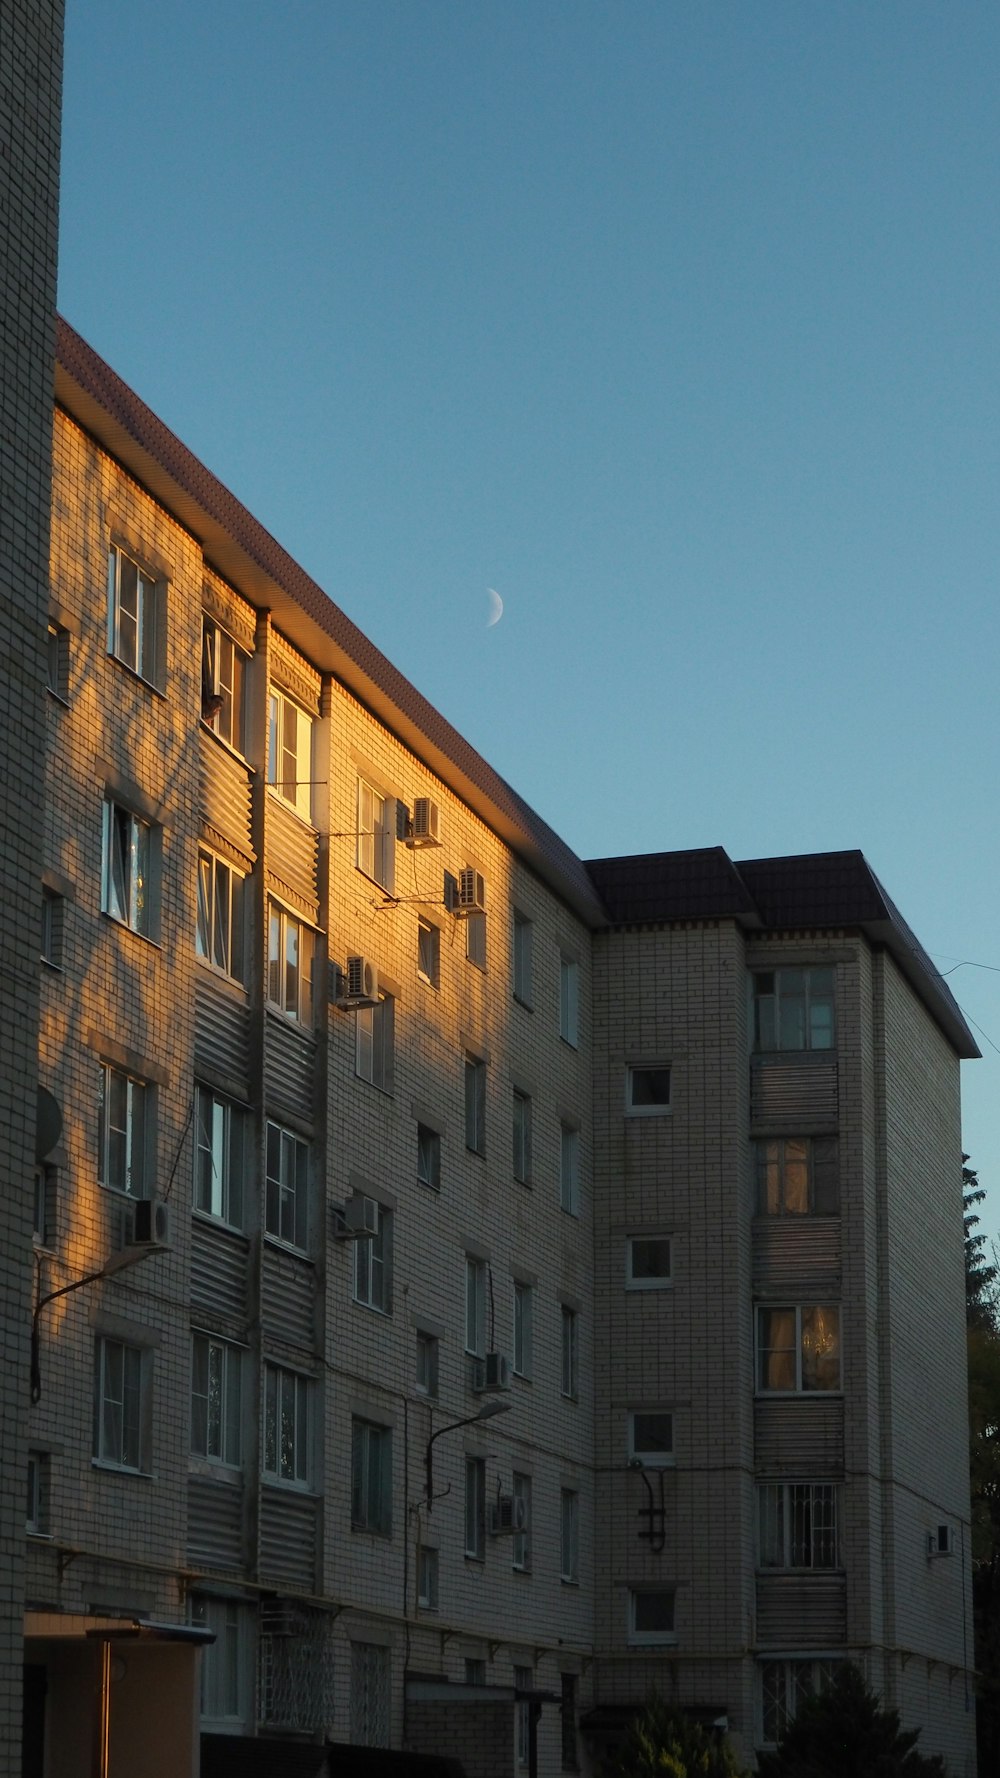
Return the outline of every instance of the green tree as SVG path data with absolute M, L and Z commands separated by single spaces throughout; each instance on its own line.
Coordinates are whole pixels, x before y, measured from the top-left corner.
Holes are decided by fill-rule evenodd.
M 725 1737 L 709 1731 L 687 1718 L 655 1693 L 632 1723 L 618 1753 L 605 1768 L 606 1778 L 748 1778 L 737 1763 L 730 1744 Z
M 939 1756 L 926 1757 L 915 1751 L 920 1732 L 901 1732 L 898 1711 L 882 1709 L 876 1695 L 867 1688 L 858 1667 L 843 1661 L 825 1690 L 805 1700 L 776 1750 L 759 1755 L 758 1778 L 863 1778 L 944 1778 L 945 1767 Z
M 972 1526 L 973 1604 L 975 1661 L 979 1676 L 977 1691 L 977 1749 L 980 1772 L 1000 1771 L 1000 1311 L 997 1266 L 989 1262 L 976 1208 L 986 1198 L 976 1170 L 967 1165 L 969 1156 L 963 1155 L 963 1205 L 964 1209 Z
M 970 1156 L 963 1154 L 962 1177 L 965 1247 L 966 1301 L 967 1324 L 984 1324 L 996 1331 L 998 1318 L 997 1291 L 998 1267 L 987 1258 L 985 1235 L 978 1231 L 981 1219 L 974 1207 L 985 1200 L 986 1191 L 979 1183 L 977 1171 L 967 1165 Z

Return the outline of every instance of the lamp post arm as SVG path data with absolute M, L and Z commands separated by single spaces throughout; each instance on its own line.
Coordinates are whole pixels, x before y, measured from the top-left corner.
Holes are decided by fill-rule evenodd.
M 37 1299 L 33 1310 L 30 1349 L 30 1397 L 33 1405 L 38 1404 L 41 1394 L 40 1345 L 40 1318 L 42 1310 L 54 1301 L 83 1287 L 103 1277 L 105 1272 L 103 1266 L 77 1280 L 56 1289 Z M 40 1283 L 40 1269 L 37 1276 Z
M 447 1433 L 478 1422 L 482 1416 L 478 1413 L 444 1425 L 432 1432 L 428 1439 L 425 1452 L 425 1480 L 428 1512 L 432 1511 L 433 1495 L 433 1445 L 438 1438 Z

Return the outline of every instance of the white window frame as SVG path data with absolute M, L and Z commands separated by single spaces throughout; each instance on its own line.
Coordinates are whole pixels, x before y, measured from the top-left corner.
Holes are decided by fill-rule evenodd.
M 512 1094 L 512 1168 L 514 1180 L 523 1184 L 530 1184 L 532 1177 L 532 1096 L 515 1087 Z
M 27 1489 L 25 1529 L 30 1535 L 42 1537 L 50 1535 L 49 1503 L 51 1476 L 51 1458 L 49 1453 L 32 1448 L 27 1453 Z
M 438 1336 L 417 1328 L 415 1342 L 415 1388 L 417 1393 L 431 1400 L 437 1399 L 439 1391 L 439 1376 L 440 1342 Z
M 194 1210 L 236 1229 L 242 1229 L 244 1222 L 244 1202 L 243 1193 L 249 1135 L 247 1111 L 203 1084 L 196 1085 Z
M 418 978 L 430 987 L 437 989 L 440 984 L 440 945 L 441 937 L 440 928 L 427 918 L 419 917 L 418 923 L 417 970 Z
M 512 1494 L 514 1502 L 523 1501 L 525 1508 L 525 1529 L 514 1532 L 512 1540 L 512 1567 L 514 1571 L 527 1573 L 531 1571 L 532 1559 L 531 1539 L 532 1523 L 532 1479 L 529 1473 L 514 1471 L 512 1475 Z
M 796 1394 L 829 1395 L 842 1391 L 843 1355 L 840 1305 L 830 1303 L 799 1305 L 768 1303 L 757 1305 L 755 1317 L 756 1373 L 756 1391 L 758 1395 L 785 1396 Z M 815 1347 L 815 1363 L 820 1359 L 820 1340 L 825 1341 L 827 1352 L 834 1350 L 837 1358 L 837 1380 L 828 1384 L 805 1381 L 810 1344 Z M 765 1344 L 763 1317 L 790 1314 L 794 1317 L 792 1329 L 794 1343 L 781 1346 Z M 794 1370 L 794 1383 L 780 1386 L 765 1382 L 765 1368 L 768 1354 L 792 1354 Z M 832 1317 L 832 1335 L 812 1318 L 827 1315 Z
M 351 1476 L 351 1530 L 368 1532 L 388 1539 L 392 1534 L 393 1458 L 391 1427 L 356 1415 L 352 1417 Z
M 222 1467 L 237 1470 L 243 1467 L 242 1441 L 244 1349 L 207 1332 L 194 1330 L 192 1334 L 191 1387 L 191 1428 L 190 1447 L 193 1456 Z
M 646 1469 L 660 1469 L 675 1466 L 674 1425 L 673 1410 L 658 1407 L 629 1409 L 627 1416 L 627 1455 L 629 1460 L 638 1460 Z M 659 1448 L 637 1436 L 637 1421 L 654 1417 L 669 1422 L 669 1440 Z
M 810 1052 L 832 1055 L 836 1049 L 836 970 L 834 964 L 817 964 L 753 971 L 751 981 L 751 1025 L 753 1049 L 756 1054 L 799 1054 Z M 802 978 L 801 989 L 792 986 L 796 978 Z M 792 1013 L 788 1018 L 783 1014 L 783 1004 Z M 791 1036 L 802 1041 L 788 1041 Z
M 626 1067 L 625 1114 L 631 1118 L 645 1118 L 671 1115 L 673 1108 L 673 1081 L 671 1064 L 666 1061 L 650 1061 L 641 1063 L 630 1064 Z M 666 1097 L 652 1100 L 645 1097 L 646 1087 L 643 1082 L 652 1087 L 657 1081 L 662 1089 L 662 1076 L 666 1076 Z
M 830 1683 L 840 1655 L 802 1657 L 769 1657 L 759 1661 L 760 1746 L 769 1747 L 777 1744 L 797 1715 L 804 1699 L 822 1690 Z M 766 1701 L 765 1692 L 769 1670 L 772 1677 L 772 1689 L 783 1694 L 770 1707 Z M 767 1719 L 772 1713 L 774 1720 L 770 1724 Z M 777 1731 L 769 1735 L 769 1728 Z
M 486 915 L 484 911 L 476 910 L 468 913 L 464 920 L 466 943 L 466 960 L 477 968 L 485 972 L 487 965 L 487 938 Z
M 465 1461 L 465 1523 L 464 1530 L 466 1559 L 484 1562 L 486 1549 L 486 1467 L 484 1458 L 466 1454 Z
M 126 1069 L 107 1062 L 101 1064 L 101 1086 L 99 1110 L 99 1181 L 102 1186 L 130 1199 L 142 1199 L 149 1195 L 153 1100 L 153 1091 L 147 1083 Z M 116 1099 L 124 1085 L 124 1106 L 112 1103 L 112 1094 Z M 112 1123 L 113 1116 L 123 1121 Z
M 108 581 L 108 653 L 134 674 L 150 685 L 158 686 L 160 681 L 160 607 L 163 594 L 162 582 L 142 567 L 133 555 L 113 542 L 109 548 Z M 131 581 L 134 572 L 134 586 L 123 593 L 123 581 Z
M 574 1049 L 579 1047 L 579 996 L 580 966 L 578 960 L 561 953 L 560 964 L 559 1037 Z
M 273 682 L 269 689 L 267 783 L 272 792 L 297 813 L 307 824 L 312 825 L 313 732 L 314 718 Z
M 437 1547 L 421 1544 L 418 1551 L 417 1574 L 417 1601 L 419 1609 L 427 1611 L 437 1611 L 439 1604 L 439 1552 Z
M 392 1313 L 393 1212 L 376 1200 L 366 1197 L 365 1203 L 374 1205 L 377 1214 L 375 1233 L 354 1241 L 354 1276 L 353 1293 L 355 1302 L 386 1316 Z
M 267 1238 L 300 1252 L 308 1251 L 310 1234 L 310 1145 L 294 1132 L 272 1120 L 267 1120 L 266 1130 L 264 1231 Z
M 530 918 L 515 909 L 512 914 L 512 974 L 513 996 L 520 1004 L 530 1009 L 533 1003 L 533 923 Z
M 467 1050 L 464 1056 L 464 1117 L 466 1150 L 485 1157 L 486 1147 L 486 1084 L 487 1080 L 486 1061 Z
M 123 802 L 107 794 L 102 804 L 102 912 L 119 924 L 140 935 L 155 941 L 158 924 L 159 829 L 137 815 Z
M 836 1136 L 787 1136 L 760 1138 L 754 1142 L 755 1187 L 756 1191 L 755 1212 L 759 1217 L 780 1218 L 811 1216 L 837 1216 L 840 1212 L 839 1174 L 839 1142 Z M 797 1172 L 805 1193 L 794 1183 Z
M 512 1320 L 513 1336 L 513 1373 L 525 1380 L 531 1380 L 533 1369 L 533 1286 L 516 1278 L 513 1282 L 512 1302 L 513 1306 Z
M 628 1605 L 628 1644 L 635 1647 L 666 1646 L 676 1645 L 678 1638 L 676 1628 L 676 1589 L 669 1587 L 659 1588 L 641 1587 L 629 1590 Z M 656 1599 L 670 1602 L 670 1628 L 642 1628 L 638 1621 L 640 1614 L 640 1601 L 645 1599 Z
M 381 1092 L 392 1095 L 394 1082 L 394 997 L 387 993 L 380 992 L 377 1005 L 359 1008 L 355 1014 L 355 1071 L 358 1078 L 364 1080 Z
M 435 1191 L 439 1191 L 441 1186 L 441 1134 L 429 1126 L 418 1122 L 417 1129 L 417 1178 L 420 1183 Z
M 249 1722 L 252 1704 L 252 1640 L 250 1608 L 242 1601 L 193 1593 L 190 1603 L 190 1621 L 215 1632 L 215 1641 L 202 1647 L 200 1658 L 200 1715 L 203 1726 L 219 1730 L 242 1728 Z
M 203 719 L 216 735 L 241 756 L 245 756 L 245 687 L 248 656 L 217 621 L 203 613 L 202 668 L 202 695 Z M 209 700 L 222 699 L 219 708 L 205 715 Z
M 577 1401 L 579 1397 L 579 1312 L 569 1305 L 561 1303 L 561 1394 L 564 1399 Z
M 840 1487 L 833 1481 L 812 1482 L 767 1481 L 757 1483 L 758 1568 L 767 1574 L 782 1571 L 811 1572 L 832 1572 L 841 1570 L 840 1531 Z
M 395 836 L 395 800 L 379 791 L 363 777 L 359 776 L 357 782 L 356 866 L 358 870 L 391 894 L 394 886 Z
M 262 1366 L 263 1432 L 261 1447 L 261 1470 L 263 1478 L 267 1483 L 301 1491 L 309 1489 L 312 1462 L 311 1444 L 312 1430 L 312 1380 L 303 1374 L 266 1360 Z M 288 1428 L 292 1430 L 290 1438 L 285 1435 Z
M 560 1488 L 560 1579 L 563 1584 L 579 1585 L 580 1511 L 580 1495 L 577 1489 Z
M 99 1334 L 95 1343 L 95 1396 L 94 1461 L 100 1465 L 134 1473 L 149 1473 L 149 1354 L 143 1348 Z
M 198 859 L 196 942 L 196 956 L 227 976 L 241 983 L 245 981 L 245 874 L 204 847 L 199 847 Z
M 580 1128 L 566 1120 L 560 1120 L 560 1209 L 570 1216 L 579 1217 L 581 1212 L 580 1166 Z
M 316 931 L 301 918 L 273 899 L 268 900 L 268 942 L 266 996 L 268 1004 L 308 1030 L 314 1026 L 314 975 L 316 944 Z
M 484 1359 L 486 1348 L 486 1310 L 487 1266 L 485 1260 L 466 1253 L 465 1279 L 465 1352 L 471 1356 Z
M 644 1291 L 670 1289 L 673 1285 L 673 1240 L 671 1235 L 663 1231 L 655 1231 L 626 1236 L 626 1255 L 625 1288 L 630 1291 Z M 654 1243 L 665 1243 L 666 1249 L 667 1272 L 663 1273 L 635 1273 L 636 1260 L 641 1249 Z

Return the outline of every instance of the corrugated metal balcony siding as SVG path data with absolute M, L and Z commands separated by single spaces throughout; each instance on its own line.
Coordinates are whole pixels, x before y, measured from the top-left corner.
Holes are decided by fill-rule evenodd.
M 201 811 L 204 822 L 230 841 L 249 861 L 252 857 L 251 834 L 251 793 L 252 771 L 245 763 L 231 754 L 209 733 L 201 729 Z
M 838 1122 L 838 1067 L 836 1057 L 826 1053 L 803 1052 L 792 1055 L 758 1056 L 752 1058 L 750 1076 L 751 1122 L 755 1131 L 802 1134 L 836 1129 Z
M 846 1581 L 843 1574 L 775 1573 L 758 1576 L 756 1589 L 757 1609 L 757 1642 L 759 1647 L 790 1648 L 826 1648 L 846 1642 Z
M 754 1417 L 755 1469 L 758 1476 L 835 1478 L 842 1475 L 844 1466 L 844 1406 L 842 1398 L 838 1396 L 830 1399 L 806 1398 L 756 1400 Z
M 195 1216 L 192 1221 L 191 1262 L 191 1307 L 245 1321 L 247 1312 L 249 1246 L 246 1237 Z
M 842 1281 L 841 1256 L 841 1221 L 836 1217 L 783 1216 L 755 1218 L 752 1235 L 753 1285 L 755 1296 L 762 1299 L 793 1301 L 839 1301 Z
M 262 1580 L 300 1589 L 307 1593 L 317 1593 L 319 1501 L 310 1496 L 278 1488 L 263 1487 L 261 1495 L 259 1572 Z
M 195 1565 L 213 1570 L 242 1571 L 247 1563 L 244 1544 L 244 1492 L 242 1481 L 218 1482 L 202 1476 L 190 1476 L 188 1486 L 188 1558 Z

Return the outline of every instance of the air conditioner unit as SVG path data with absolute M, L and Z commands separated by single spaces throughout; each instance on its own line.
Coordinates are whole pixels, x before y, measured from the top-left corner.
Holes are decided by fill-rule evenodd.
M 472 1363 L 472 1389 L 478 1393 L 491 1393 L 508 1389 L 511 1385 L 511 1371 L 509 1358 L 503 1353 L 491 1352 L 481 1359 L 474 1359 Z
M 943 1523 L 927 1534 L 927 1553 L 929 1558 L 941 1556 L 953 1556 L 955 1552 L 955 1536 L 953 1528 L 950 1524 Z
M 378 1233 L 379 1217 L 379 1206 L 376 1200 L 364 1195 L 357 1193 L 347 1199 L 344 1208 L 344 1220 L 347 1230 L 354 1235 L 374 1235 Z
M 459 872 L 457 894 L 454 900 L 452 911 L 459 917 L 467 917 L 468 915 L 485 911 L 485 884 L 481 873 L 471 868 L 465 868 Z
M 170 1246 L 170 1218 L 169 1207 L 161 1198 L 137 1199 L 133 1206 L 133 1225 L 131 1245 L 155 1248 L 166 1248 Z
M 412 819 L 409 823 L 406 844 L 412 848 L 440 846 L 440 813 L 438 805 L 431 798 L 423 797 L 415 800 Z
M 527 1503 L 523 1498 L 500 1494 L 487 1508 L 487 1528 L 490 1535 L 494 1537 L 504 1535 L 522 1533 L 527 1530 Z
M 346 972 L 338 972 L 337 988 L 335 1000 L 336 1007 L 342 1010 L 353 1010 L 376 1005 L 379 998 L 378 975 L 375 967 L 371 960 L 361 955 L 352 955 L 347 958 Z

